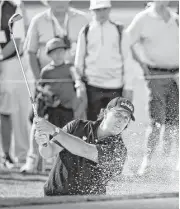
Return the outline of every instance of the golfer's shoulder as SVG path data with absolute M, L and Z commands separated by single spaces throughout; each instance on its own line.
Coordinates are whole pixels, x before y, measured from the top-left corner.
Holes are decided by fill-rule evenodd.
M 69 133 L 72 133 L 76 135 L 80 135 L 84 134 L 86 130 L 89 130 L 89 127 L 92 126 L 93 122 L 91 121 L 78 119 L 74 119 L 76 120 L 73 120 L 66 125 L 65 127 L 65 131 Z
M 78 128 L 83 128 L 83 129 L 88 125 L 92 122 L 91 121 L 79 119 L 76 119 L 67 124 L 68 125 L 72 127 L 72 126 Z

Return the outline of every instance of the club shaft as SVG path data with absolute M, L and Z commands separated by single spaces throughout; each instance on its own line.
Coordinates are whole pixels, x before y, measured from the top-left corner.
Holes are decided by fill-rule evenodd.
M 22 63 L 19 53 L 15 40 L 13 33 L 11 31 L 12 38 L 15 48 L 17 55 L 20 65 L 23 76 L 25 81 L 29 96 L 32 106 L 35 118 L 36 117 L 38 117 L 36 106 L 36 105 L 33 99 L 32 95 L 27 79 Z M 44 146 L 47 147 L 47 143 L 45 143 Z
M 35 117 L 36 117 L 38 116 L 36 106 L 34 101 L 32 95 L 27 79 L 22 63 L 19 53 L 15 40 L 14 35 L 11 31 L 11 33 L 12 39 L 14 44 L 17 55 L 20 65 L 21 69 L 25 82 L 28 92 L 29 96 L 32 106 Z

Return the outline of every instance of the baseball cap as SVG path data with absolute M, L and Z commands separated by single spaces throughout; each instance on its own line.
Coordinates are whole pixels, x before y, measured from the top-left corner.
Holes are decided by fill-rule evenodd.
M 63 39 L 58 38 L 54 38 L 50 40 L 49 40 L 46 45 L 46 53 L 48 54 L 52 51 L 59 48 L 63 48 L 66 49 L 67 47 L 67 46 Z
M 91 0 L 90 3 L 90 8 L 88 9 L 92 10 L 104 8 L 111 8 L 111 1 L 109 0 Z
M 135 121 L 134 112 L 134 106 L 128 99 L 121 97 L 117 97 L 113 99 L 108 103 L 107 108 L 108 109 L 114 108 L 115 107 L 119 107 L 124 109 L 129 112 L 130 112 L 131 116 L 131 118 L 134 122 Z

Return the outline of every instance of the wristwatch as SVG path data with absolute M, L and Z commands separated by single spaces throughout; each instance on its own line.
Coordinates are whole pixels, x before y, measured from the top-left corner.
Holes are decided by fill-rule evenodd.
M 55 132 L 51 135 L 52 137 L 53 138 L 59 134 L 60 132 L 60 128 L 59 127 L 55 127 Z

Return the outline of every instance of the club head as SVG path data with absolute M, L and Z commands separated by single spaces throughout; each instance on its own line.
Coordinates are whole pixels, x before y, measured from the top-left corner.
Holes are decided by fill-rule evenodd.
M 20 20 L 21 18 L 22 20 L 22 16 L 21 15 L 16 13 L 17 14 L 12 15 L 8 22 L 8 26 L 9 25 L 15 22 Z

